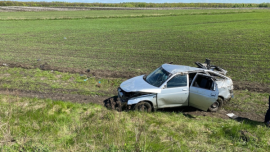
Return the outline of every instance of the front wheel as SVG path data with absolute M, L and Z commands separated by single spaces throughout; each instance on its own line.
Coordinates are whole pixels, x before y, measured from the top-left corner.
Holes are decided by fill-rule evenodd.
M 152 111 L 152 107 L 150 103 L 146 102 L 139 102 L 141 103 L 137 103 L 134 107 L 134 110 L 138 111 L 147 112 L 151 112 Z
M 212 104 L 209 108 L 209 111 L 212 112 L 216 112 L 217 111 L 222 107 L 223 103 L 223 99 L 220 97 L 218 97 L 217 101 Z

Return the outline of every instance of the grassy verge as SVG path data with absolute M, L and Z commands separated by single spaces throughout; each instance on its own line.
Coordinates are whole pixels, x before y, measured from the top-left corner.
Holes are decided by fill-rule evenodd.
M 124 79 L 110 79 L 98 78 L 92 75 L 82 74 L 75 74 L 53 71 L 45 71 L 38 69 L 26 69 L 16 68 L 0 67 L 0 79 L 1 89 L 23 90 L 30 91 L 46 92 L 57 93 L 71 94 L 92 95 L 107 96 L 111 96 L 115 94 L 117 88 Z
M 234 98 L 227 103 L 225 104 L 223 108 L 227 111 L 231 111 L 235 112 L 255 114 L 264 116 L 268 108 L 268 105 L 269 93 L 263 93 L 251 92 L 247 90 L 235 90 L 234 93 Z
M 180 113 L 164 113 L 160 112 L 152 113 L 124 112 L 120 113 L 115 111 L 110 111 L 101 106 L 90 104 L 77 104 L 66 102 L 46 100 L 41 100 L 34 98 L 23 98 L 1 95 L 0 100 L 1 130 L 0 134 L 1 146 L 1 151 L 101 151 L 115 151 L 117 150 L 128 151 L 195 151 L 199 150 L 204 151 L 268 151 L 270 142 L 268 135 L 270 130 L 260 123 L 249 121 L 245 121 L 241 123 L 233 120 L 227 119 L 226 120 L 201 116 L 192 118 L 186 116 Z

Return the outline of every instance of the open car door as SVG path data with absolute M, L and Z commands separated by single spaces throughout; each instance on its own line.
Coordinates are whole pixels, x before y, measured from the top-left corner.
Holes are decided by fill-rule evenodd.
M 218 89 L 217 85 L 211 76 L 206 75 L 197 73 L 190 86 L 189 102 L 189 106 L 192 106 L 202 110 L 207 111 L 210 106 L 217 101 L 219 92 Z

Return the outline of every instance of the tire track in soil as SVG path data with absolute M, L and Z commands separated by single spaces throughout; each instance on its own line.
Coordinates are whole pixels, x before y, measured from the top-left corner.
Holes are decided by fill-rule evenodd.
M 54 100 L 67 101 L 77 103 L 92 103 L 102 105 L 104 105 L 104 99 L 108 98 L 110 97 L 102 96 L 91 96 L 74 94 L 70 94 L 56 93 L 49 92 L 43 93 L 45 92 L 29 91 L 24 90 L 8 89 L 0 89 L 0 94 L 6 95 L 10 95 L 22 97 L 38 98 L 43 99 L 49 99 Z
M 98 70 L 91 70 L 89 74 L 85 71 L 86 69 L 71 68 L 57 67 L 52 66 L 46 63 L 37 65 L 36 66 L 18 63 L 8 63 L 0 62 L 0 66 L 6 66 L 12 68 L 17 67 L 25 69 L 33 69 L 38 68 L 42 70 L 52 71 L 50 70 L 62 72 L 76 73 L 81 74 L 92 75 L 98 78 L 122 78 L 127 79 L 140 75 L 144 74 L 146 73 L 140 72 L 126 72 L 118 71 Z M 270 92 L 270 89 L 269 84 L 264 84 L 253 82 L 245 82 L 233 81 L 235 91 L 236 90 L 246 90 L 255 92 L 268 93 Z

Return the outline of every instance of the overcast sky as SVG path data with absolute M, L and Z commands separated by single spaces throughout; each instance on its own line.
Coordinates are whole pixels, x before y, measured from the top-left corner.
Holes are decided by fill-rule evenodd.
M 54 1 L 67 2 L 77 2 L 92 3 L 96 2 L 101 3 L 115 3 L 132 2 L 139 2 L 156 3 L 270 3 L 270 0 L 14 0 L 17 1 L 37 1 L 35 2 L 41 1 L 50 2 Z

